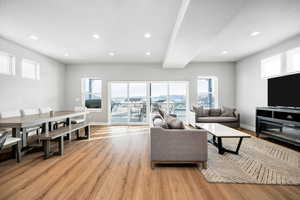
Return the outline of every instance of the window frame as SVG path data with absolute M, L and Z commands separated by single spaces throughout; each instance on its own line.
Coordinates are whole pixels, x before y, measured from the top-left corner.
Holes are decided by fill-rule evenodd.
M 84 77 L 86 78 L 81 78 L 81 105 L 84 107 L 86 107 L 85 102 L 86 98 L 85 100 L 85 95 L 88 94 L 99 94 L 100 98 L 100 102 L 101 102 L 100 108 L 87 108 L 88 111 L 93 112 L 101 112 L 103 111 L 103 107 L 104 105 L 103 103 L 102 90 L 103 83 L 102 79 L 101 79 L 97 77 Z M 100 90 L 98 93 L 88 92 L 90 93 L 85 92 L 85 82 L 87 79 L 92 80 L 100 80 Z
M 13 76 L 16 75 L 16 57 L 14 55 L 1 51 L 0 50 L 0 55 L 9 57 L 9 71 L 8 73 L 0 72 L 0 74 L 5 75 L 9 75 Z
M 32 80 L 40 80 L 40 63 L 30 59 L 27 59 L 23 58 L 22 61 L 21 71 L 22 73 L 22 78 Z M 29 64 L 34 64 L 34 75 L 33 79 L 32 77 L 26 77 L 24 74 L 24 62 L 27 62 Z
M 215 76 L 198 76 L 197 79 L 197 86 L 196 101 L 197 105 L 200 105 L 199 100 L 198 101 L 199 94 L 212 94 L 212 95 L 214 99 L 214 106 L 206 107 L 203 108 L 219 108 L 219 98 L 218 91 L 219 93 L 218 86 L 218 78 Z M 202 79 L 211 79 L 212 81 L 212 91 L 210 92 L 199 92 L 199 81 Z M 210 105 L 212 104 L 211 102 Z

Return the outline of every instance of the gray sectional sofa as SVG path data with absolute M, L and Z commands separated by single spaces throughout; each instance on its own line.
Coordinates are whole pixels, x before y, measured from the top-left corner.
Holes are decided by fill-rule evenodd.
M 155 116 L 157 117 L 152 120 L 152 124 L 150 128 L 151 154 L 151 164 L 152 168 L 158 163 L 191 163 L 202 164 L 203 168 L 207 168 L 207 156 L 208 152 L 207 147 L 207 133 L 205 130 L 195 129 L 190 128 L 185 126 L 181 128 L 182 122 L 177 121 L 173 119 L 172 123 L 169 116 L 164 116 L 165 118 Z M 169 123 L 173 128 L 168 125 Z M 178 127 L 177 129 L 173 127 Z
M 236 109 L 232 108 L 223 107 L 221 110 L 221 108 L 217 108 L 205 109 L 203 107 L 193 106 L 193 109 L 190 111 L 194 113 L 196 123 L 218 123 L 234 128 L 239 128 L 240 126 L 240 115 Z

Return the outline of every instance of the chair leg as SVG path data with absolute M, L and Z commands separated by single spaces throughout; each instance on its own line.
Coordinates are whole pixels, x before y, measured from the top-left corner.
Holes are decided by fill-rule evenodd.
M 15 150 L 16 160 L 18 163 L 21 162 L 21 144 L 19 141 L 15 146 Z
M 59 155 L 61 155 L 61 157 L 64 153 L 64 138 L 62 135 L 59 139 L 58 144 L 59 142 Z

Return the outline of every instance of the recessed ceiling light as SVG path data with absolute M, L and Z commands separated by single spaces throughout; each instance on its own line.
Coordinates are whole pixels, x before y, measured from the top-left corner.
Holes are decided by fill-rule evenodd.
M 33 40 L 38 40 L 39 38 L 38 37 L 34 35 L 30 35 L 29 38 Z
M 220 53 L 224 55 L 229 53 L 228 52 L 228 51 L 225 50 Z
M 147 32 L 147 33 L 144 34 L 144 38 L 151 38 L 151 34 Z
M 65 53 L 64 56 L 67 57 L 70 55 L 67 53 Z
M 110 56 L 114 56 L 116 54 L 113 52 L 109 52 L 108 55 Z
M 150 56 L 151 54 L 151 52 L 146 52 L 146 54 L 145 52 L 146 56 Z
M 256 31 L 254 32 L 253 32 L 249 35 L 252 36 L 256 36 L 260 34 L 260 32 Z
M 101 37 L 97 34 L 93 34 L 93 38 L 98 39 Z

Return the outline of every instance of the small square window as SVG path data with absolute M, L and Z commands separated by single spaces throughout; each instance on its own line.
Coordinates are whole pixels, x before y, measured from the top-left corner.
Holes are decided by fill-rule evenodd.
M 23 59 L 22 64 L 22 77 L 25 78 L 31 79 L 34 80 L 40 80 L 40 67 L 39 63 L 36 62 L 31 60 Z

